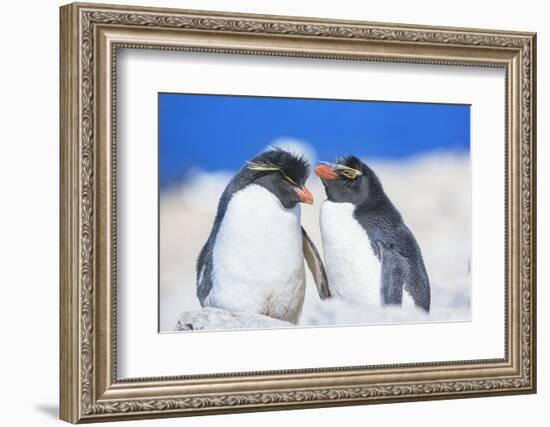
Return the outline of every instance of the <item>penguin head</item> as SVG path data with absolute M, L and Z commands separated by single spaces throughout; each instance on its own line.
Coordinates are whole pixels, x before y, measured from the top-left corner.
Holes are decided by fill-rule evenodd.
M 246 170 L 250 185 L 253 183 L 263 186 L 277 197 L 285 208 L 289 209 L 293 208 L 299 203 L 313 204 L 313 197 L 311 193 L 305 185 L 305 182 L 309 175 L 309 163 L 303 156 L 292 153 L 279 148 L 271 148 L 251 160 L 247 162 Z
M 321 179 L 325 188 L 326 194 L 329 201 L 341 203 L 351 203 L 355 205 L 360 205 L 373 200 L 384 194 L 380 181 L 372 169 L 355 156 L 351 155 L 339 159 L 334 163 L 325 162 L 315 168 L 315 172 Z

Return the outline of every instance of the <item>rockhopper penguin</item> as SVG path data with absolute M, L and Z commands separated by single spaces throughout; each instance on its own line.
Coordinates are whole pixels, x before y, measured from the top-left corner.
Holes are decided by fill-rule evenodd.
M 320 223 L 326 269 L 331 291 L 335 296 L 369 306 L 400 305 L 409 301 L 429 313 L 430 307 L 430 285 L 419 246 L 413 234 L 403 221 L 401 215 L 384 191 L 381 182 L 372 169 L 355 156 L 349 156 L 338 160 L 337 163 L 326 163 L 316 167 L 315 172 L 321 179 L 324 185 L 327 197 L 321 208 Z
M 231 311 L 256 313 L 291 322 L 296 323 L 301 312 L 305 294 L 305 281 L 304 256 L 313 274 L 320 297 L 324 299 L 330 296 L 325 270 L 315 247 L 301 226 L 299 203 L 313 204 L 313 196 L 304 184 L 309 174 L 309 163 L 302 157 L 278 148 L 272 148 L 248 162 L 230 181 L 220 199 L 216 216 L 210 235 L 199 256 L 197 263 L 197 295 L 202 306 L 211 306 Z

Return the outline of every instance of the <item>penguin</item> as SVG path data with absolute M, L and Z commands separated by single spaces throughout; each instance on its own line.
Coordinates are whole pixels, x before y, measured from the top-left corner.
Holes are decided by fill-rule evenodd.
M 413 305 L 429 313 L 431 300 L 430 285 L 420 248 L 413 234 L 404 222 L 402 216 L 385 192 L 380 180 L 372 169 L 355 156 L 351 155 L 340 159 L 335 163 L 324 162 L 315 168 L 315 173 L 320 177 L 325 189 L 327 200 L 323 203 L 320 213 L 320 225 L 326 270 L 331 289 L 335 296 L 368 306 Z
M 300 216 L 300 203 L 313 204 L 313 196 L 304 184 L 309 175 L 309 164 L 303 157 L 279 148 L 271 148 L 251 160 L 231 179 L 220 198 L 215 219 L 209 236 L 197 259 L 197 296 L 202 307 L 215 307 L 231 311 L 255 313 L 290 322 L 297 323 L 303 305 L 305 292 L 305 277 L 304 258 L 312 272 L 321 300 L 331 296 L 323 263 L 313 243 L 301 225 Z

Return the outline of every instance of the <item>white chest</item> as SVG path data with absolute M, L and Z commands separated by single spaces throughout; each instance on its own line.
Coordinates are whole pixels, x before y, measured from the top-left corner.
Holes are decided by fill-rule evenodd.
M 366 232 L 353 215 L 355 207 L 352 203 L 337 203 L 325 201 L 321 209 L 320 222 L 325 264 L 331 290 L 336 296 L 365 305 L 381 306 L 380 282 L 381 274 L 381 264 L 374 252 Z
M 305 288 L 305 277 L 299 205 L 293 209 L 286 209 L 272 193 L 258 185 L 251 185 L 234 194 L 229 203 L 216 238 L 213 253 L 213 287 L 207 300 L 207 304 L 235 311 L 255 312 L 286 320 L 296 321 L 302 307 Z

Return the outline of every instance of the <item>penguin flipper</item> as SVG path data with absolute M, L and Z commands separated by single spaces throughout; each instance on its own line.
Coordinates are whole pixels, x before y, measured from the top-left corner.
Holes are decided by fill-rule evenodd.
M 420 271 L 417 269 L 407 277 L 406 289 L 412 296 L 416 306 L 417 306 L 429 313 L 431 301 L 431 294 L 429 280 L 422 264 Z
M 384 305 L 393 304 L 401 305 L 403 292 L 404 287 L 413 299 L 416 306 L 428 312 L 429 312 L 431 300 L 429 281 L 417 244 L 411 245 L 409 249 L 413 249 L 413 252 L 419 252 L 415 255 L 416 263 L 410 257 L 401 253 L 393 247 L 388 246 L 378 242 L 378 250 L 379 248 L 382 263 L 381 280 L 382 302 Z
M 304 258 L 305 258 L 308 266 L 313 276 L 320 298 L 323 300 L 331 297 L 328 281 L 324 265 L 315 246 L 307 234 L 304 228 L 302 226 L 303 246 Z
M 382 305 L 401 305 L 402 303 L 403 285 L 405 281 L 405 274 L 406 266 L 403 257 L 401 256 L 395 251 L 390 250 L 385 246 L 379 243 L 378 245 L 380 252 L 382 264 L 381 269 L 381 289 Z
M 212 287 L 212 265 L 211 261 L 212 257 L 212 248 L 211 239 L 209 239 L 202 249 L 197 260 L 196 268 L 197 272 L 196 280 L 197 286 L 196 294 L 201 305 L 204 306 L 206 298 L 208 297 Z

